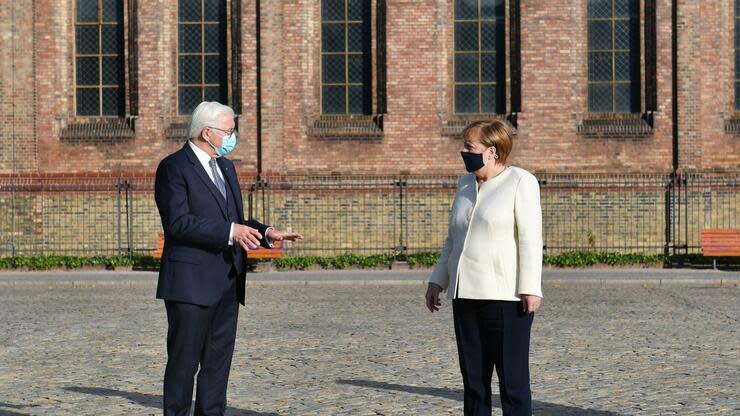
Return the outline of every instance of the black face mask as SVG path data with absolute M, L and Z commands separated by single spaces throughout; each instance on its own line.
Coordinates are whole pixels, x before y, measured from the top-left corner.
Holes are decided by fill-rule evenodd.
M 461 152 L 462 157 L 465 165 L 466 170 L 469 172 L 473 172 L 478 170 L 485 166 L 483 158 L 483 154 L 479 153 L 465 152 Z

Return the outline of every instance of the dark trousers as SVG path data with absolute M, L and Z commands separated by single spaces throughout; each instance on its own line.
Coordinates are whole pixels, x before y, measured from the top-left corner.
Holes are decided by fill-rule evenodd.
M 532 415 L 531 394 L 529 382 L 529 342 L 533 315 L 522 312 L 522 302 L 510 301 L 455 299 L 453 303 L 453 313 L 460 365 L 464 386 L 464 415 L 491 415 L 492 410 L 491 383 L 494 367 L 498 375 L 500 396 L 503 414 L 507 416 Z
M 169 416 L 187 416 L 191 405 L 194 380 L 194 376 L 198 371 L 195 407 L 195 415 L 223 415 L 226 407 L 226 393 L 236 334 L 238 309 L 234 279 L 231 286 L 218 303 L 208 306 L 203 306 L 177 302 L 165 301 L 168 321 L 167 349 L 168 357 L 164 380 L 164 415 Z

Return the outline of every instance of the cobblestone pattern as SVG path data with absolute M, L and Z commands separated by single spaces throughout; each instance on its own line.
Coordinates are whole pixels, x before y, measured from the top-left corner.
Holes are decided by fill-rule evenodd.
M 423 309 L 423 285 L 291 285 L 249 288 L 247 308 L 242 308 L 229 393 L 228 415 L 433 415 L 462 413 L 462 386 L 458 370 L 450 304 L 446 301 L 440 313 L 431 315 Z M 738 340 L 740 292 L 736 284 L 721 287 L 712 283 L 593 283 L 573 281 L 545 284 L 546 303 L 535 319 L 531 360 L 535 415 L 671 415 L 740 414 L 740 358 Z M 162 302 L 154 299 L 154 288 L 149 282 L 131 286 L 63 287 L 52 285 L 5 285 L 0 292 L 0 415 L 160 415 L 161 381 L 166 359 L 165 344 L 166 319 Z

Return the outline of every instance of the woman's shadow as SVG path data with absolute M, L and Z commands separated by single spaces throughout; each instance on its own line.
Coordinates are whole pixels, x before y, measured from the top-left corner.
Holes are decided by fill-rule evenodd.
M 65 391 L 108 397 L 121 397 L 145 407 L 150 407 L 160 409 L 162 408 L 162 395 L 156 395 L 146 394 L 135 392 L 130 392 L 104 388 L 90 387 L 66 387 Z M 235 416 L 276 416 L 276 413 L 266 413 L 240 409 L 232 407 L 227 407 L 227 414 Z
M 367 380 L 347 379 L 336 380 L 337 384 L 385 390 L 399 391 L 413 394 L 434 396 L 452 400 L 463 401 L 463 391 L 456 389 L 425 387 L 411 386 Z M 607 411 L 581 408 L 550 403 L 533 400 L 533 413 L 537 415 L 556 416 L 568 415 L 569 416 L 619 416 L 618 413 Z M 498 395 L 493 395 L 493 407 L 501 408 L 500 399 Z

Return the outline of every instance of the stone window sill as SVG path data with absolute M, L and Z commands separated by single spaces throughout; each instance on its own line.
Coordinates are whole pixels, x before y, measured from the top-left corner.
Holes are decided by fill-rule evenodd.
M 188 122 L 170 122 L 166 125 L 165 129 L 164 134 L 167 139 L 178 140 L 185 140 L 188 135 Z
M 607 138 L 632 138 L 647 137 L 653 135 L 653 112 L 645 113 L 618 113 L 590 114 L 583 119 L 577 127 L 577 131 L 579 135 L 590 137 Z
M 444 136 L 460 138 L 463 130 L 466 126 L 475 121 L 484 120 L 492 120 L 496 119 L 507 122 L 512 131 L 513 136 L 517 137 L 517 113 L 511 113 L 507 114 L 483 114 L 475 115 L 455 116 L 443 122 L 441 128 L 441 134 Z
M 130 117 L 126 118 L 98 118 L 87 120 L 81 119 L 70 122 L 60 129 L 60 140 L 67 141 L 97 141 L 126 140 L 133 139 L 135 135 L 134 121 L 136 117 Z
M 380 140 L 383 136 L 383 114 L 378 114 L 371 116 L 322 116 L 315 121 L 308 129 L 308 136 L 312 138 L 322 139 L 343 140 Z
M 736 115 L 731 118 L 725 121 L 725 133 L 737 136 L 740 136 L 740 115 Z

